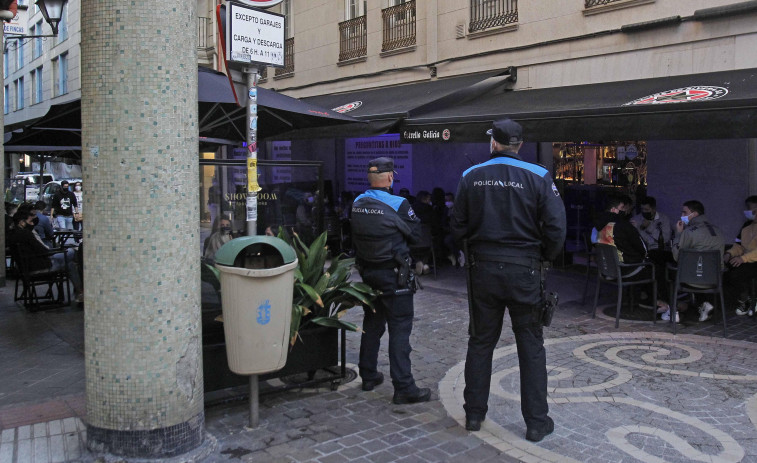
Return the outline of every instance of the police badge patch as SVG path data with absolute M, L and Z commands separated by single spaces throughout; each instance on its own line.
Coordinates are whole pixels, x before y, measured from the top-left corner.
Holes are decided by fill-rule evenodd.
M 415 220 L 417 216 L 416 216 L 412 207 L 410 207 L 408 211 L 408 215 L 411 219 Z
M 558 190 L 554 182 L 552 184 L 552 190 L 555 195 L 559 197 L 560 195 Z

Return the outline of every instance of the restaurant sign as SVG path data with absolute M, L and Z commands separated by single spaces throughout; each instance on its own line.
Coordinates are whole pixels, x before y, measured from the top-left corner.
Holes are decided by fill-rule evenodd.
M 446 142 L 451 140 L 452 136 L 451 130 L 447 128 L 441 129 L 422 129 L 404 130 L 400 132 L 402 142 L 407 143 L 430 142 Z
M 718 99 L 728 94 L 728 89 L 716 86 L 690 86 L 681 88 L 660 92 L 637 99 L 624 104 L 623 106 L 678 103 L 704 101 Z

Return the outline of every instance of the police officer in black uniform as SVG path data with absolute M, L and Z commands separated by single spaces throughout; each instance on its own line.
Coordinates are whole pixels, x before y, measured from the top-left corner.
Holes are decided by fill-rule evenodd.
M 519 358 L 522 412 L 527 428 L 526 439 L 537 442 L 553 431 L 554 423 L 548 415 L 546 358 L 541 320 L 545 302 L 542 277 L 543 261 L 553 260 L 561 252 L 566 232 L 566 217 L 563 203 L 548 171 L 544 167 L 521 160 L 517 153 L 522 145 L 522 127 L 510 119 L 495 121 L 487 134 L 491 136 L 491 159 L 465 170 L 459 183 L 451 221 L 451 229 L 457 241 L 468 240 L 471 292 L 471 327 L 465 369 L 465 394 L 466 430 L 478 431 L 487 413 L 493 353 L 501 333 L 505 308 L 509 310 Z
M 375 310 L 364 305 L 365 314 L 360 349 L 359 369 L 363 391 L 370 391 L 383 382 L 383 374 L 377 371 L 377 363 L 380 340 L 388 324 L 390 373 L 394 389 L 393 403 L 398 404 L 424 402 L 430 399 L 430 389 L 417 387 L 412 375 L 410 357 L 411 348 L 409 340 L 414 313 L 412 280 L 408 245 L 416 243 L 420 240 L 420 223 L 406 199 L 389 193 L 395 176 L 393 159 L 382 157 L 370 161 L 368 165 L 368 177 L 370 188 L 354 200 L 351 213 L 351 226 L 357 264 L 364 282 L 382 293 L 375 303 Z

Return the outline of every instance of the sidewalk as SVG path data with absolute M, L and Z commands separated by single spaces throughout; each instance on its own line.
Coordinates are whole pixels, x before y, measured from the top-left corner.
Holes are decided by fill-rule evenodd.
M 466 286 L 462 269 L 442 267 L 437 278 L 423 276 L 424 290 L 417 293 L 411 356 L 416 382 L 433 390 L 431 403 L 399 406 L 391 404 L 392 388 L 389 380 L 371 392 L 361 392 L 359 379 L 343 385 L 333 392 L 328 386 L 294 390 L 260 397 L 260 427 L 248 430 L 247 401 L 206 408 L 206 430 L 218 443 L 205 462 L 416 462 L 455 461 L 512 462 L 520 461 L 585 462 L 711 461 L 716 462 L 757 461 L 757 342 L 757 320 L 734 316 L 729 319 L 729 339 L 722 339 L 722 326 L 709 322 L 685 322 L 674 337 L 667 322 L 621 320 L 620 329 L 614 329 L 614 320 L 598 311 L 597 319 L 590 318 L 591 305 L 581 305 L 584 277 L 578 272 L 552 271 L 548 285 L 560 292 L 561 305 L 551 327 L 545 329 L 549 376 L 550 412 L 556 423 L 555 433 L 536 445 L 524 441 L 525 427 L 520 412 L 517 362 L 508 317 L 495 355 L 490 410 L 481 432 L 469 433 L 463 429 L 462 393 L 467 323 Z M 85 450 L 84 405 L 83 313 L 68 309 L 28 314 L 13 303 L 12 280 L 0 295 L 0 463 L 77 461 L 90 462 L 96 459 Z M 347 333 L 347 362 L 352 369 L 357 362 L 359 334 Z M 615 291 L 607 286 L 600 297 L 600 306 L 614 305 Z M 388 377 L 385 335 L 378 365 Z M 352 310 L 348 318 L 360 323 L 360 311 Z

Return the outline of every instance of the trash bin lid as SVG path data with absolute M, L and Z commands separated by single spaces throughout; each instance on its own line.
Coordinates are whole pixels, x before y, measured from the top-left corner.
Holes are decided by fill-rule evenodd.
M 249 246 L 255 244 L 266 244 L 272 246 L 280 253 L 285 265 L 296 260 L 296 253 L 285 241 L 279 238 L 275 237 L 261 235 L 259 236 L 246 236 L 233 239 L 220 247 L 215 256 L 215 260 L 217 264 L 229 266 L 234 266 L 235 260 L 239 253 Z

